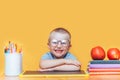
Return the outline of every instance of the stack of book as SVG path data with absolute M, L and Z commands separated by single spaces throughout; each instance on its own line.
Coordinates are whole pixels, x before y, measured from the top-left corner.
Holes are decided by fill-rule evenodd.
M 89 74 L 109 74 L 113 75 L 116 74 L 120 74 L 120 60 L 92 60 L 94 61 L 90 61 L 88 66 L 88 70 Z

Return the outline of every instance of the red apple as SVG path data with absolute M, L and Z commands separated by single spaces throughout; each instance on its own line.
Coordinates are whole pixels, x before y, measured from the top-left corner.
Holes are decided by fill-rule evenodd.
M 107 56 L 109 60 L 119 60 L 120 58 L 120 53 L 119 49 L 115 48 L 110 48 L 107 52 Z
M 91 56 L 93 60 L 103 60 L 105 57 L 105 52 L 103 48 L 99 46 L 95 46 L 97 47 L 92 48 L 91 52 Z

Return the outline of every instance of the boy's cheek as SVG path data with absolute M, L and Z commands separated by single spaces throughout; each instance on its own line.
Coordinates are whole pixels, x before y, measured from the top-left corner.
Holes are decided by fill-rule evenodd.
M 48 44 L 48 49 L 51 51 L 55 50 L 54 49 L 54 47 L 53 47 L 49 45 Z
M 48 45 L 49 50 L 50 48 L 49 43 Z

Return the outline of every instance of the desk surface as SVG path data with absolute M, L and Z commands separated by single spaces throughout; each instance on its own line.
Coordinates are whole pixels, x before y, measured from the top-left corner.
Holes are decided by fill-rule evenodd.
M 68 78 L 62 77 L 57 78 L 55 77 L 46 78 L 36 77 L 25 77 L 27 78 L 19 77 L 8 77 L 3 75 L 3 76 L 0 77 L 0 80 L 120 80 L 120 75 L 93 75 L 89 76 L 85 77 L 87 76 L 75 77 L 66 77 Z
M 49 71 L 45 72 L 35 71 L 26 71 L 24 72 L 19 76 L 24 77 L 74 77 L 72 76 L 76 77 L 83 76 L 88 76 L 87 72 L 86 72 L 83 70 L 79 71 Z

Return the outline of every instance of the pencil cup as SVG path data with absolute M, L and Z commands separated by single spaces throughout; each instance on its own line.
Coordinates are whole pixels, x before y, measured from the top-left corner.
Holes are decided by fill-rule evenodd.
M 8 76 L 18 76 L 22 71 L 22 54 L 18 53 L 5 53 L 5 75 Z

